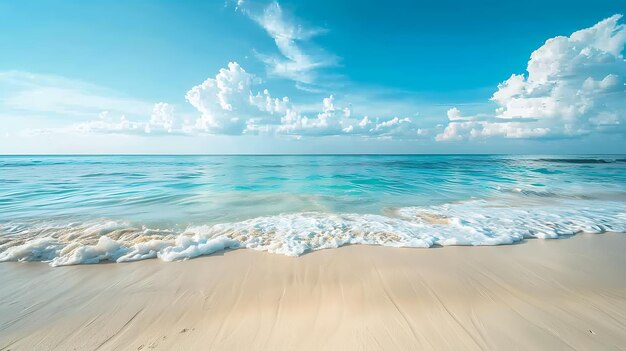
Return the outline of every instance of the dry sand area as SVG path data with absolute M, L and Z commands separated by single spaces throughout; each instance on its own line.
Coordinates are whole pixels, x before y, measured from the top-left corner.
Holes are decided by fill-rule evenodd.
M 151 260 L 125 264 L 102 264 L 52 268 L 43 263 L 0 263 L 0 350 L 417 350 L 626 350 L 626 234 L 607 233 L 596 235 L 582 234 L 559 240 L 528 240 L 516 245 L 493 247 L 451 247 L 422 249 L 352 246 L 315 252 L 299 257 L 289 257 L 248 250 L 236 250 L 181 262 L 167 263 Z

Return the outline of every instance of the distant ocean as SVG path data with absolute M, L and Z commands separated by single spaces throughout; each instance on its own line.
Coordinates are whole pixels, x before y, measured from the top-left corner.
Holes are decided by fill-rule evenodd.
M 491 245 L 512 244 L 527 238 L 558 238 L 581 232 L 598 233 L 606 231 L 626 232 L 626 156 L 541 156 L 445 155 L 393 156 L 373 155 L 351 156 L 299 156 L 0 156 L 0 261 L 45 261 L 54 266 L 109 261 L 125 262 L 157 257 L 166 261 L 180 260 L 231 248 L 246 248 L 293 256 L 314 250 L 338 247 L 345 244 L 366 244 L 399 247 L 427 247 L 453 245 Z

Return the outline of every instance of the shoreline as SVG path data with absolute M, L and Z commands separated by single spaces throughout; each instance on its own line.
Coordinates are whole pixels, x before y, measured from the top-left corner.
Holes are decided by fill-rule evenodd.
M 626 264 L 626 235 L 619 233 L 581 234 L 554 240 L 525 240 L 519 244 L 496 246 L 449 246 L 432 249 L 394 248 L 378 246 L 354 245 L 311 252 L 299 257 L 290 257 L 251 250 L 231 250 L 180 262 L 168 263 L 155 259 L 123 264 L 82 265 L 53 268 L 44 263 L 0 263 L 0 350 L 99 349 L 105 350 L 186 349 L 303 349 L 564 349 L 619 350 L 626 342 L 626 275 L 622 273 Z

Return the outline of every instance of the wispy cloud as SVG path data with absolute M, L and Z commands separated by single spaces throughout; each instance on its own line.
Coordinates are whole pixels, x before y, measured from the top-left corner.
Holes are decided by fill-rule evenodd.
M 126 115 L 144 115 L 149 114 L 152 107 L 151 103 L 127 97 L 114 91 L 92 84 L 59 76 L 32 73 L 21 71 L 2 71 L 0 75 L 0 114 L 14 113 L 18 112 L 22 113 L 26 112 L 68 117 L 84 117 L 93 116 L 105 110 Z
M 187 133 L 188 129 L 181 120 L 175 115 L 173 106 L 163 102 L 154 103 L 127 97 L 113 90 L 89 83 L 56 75 L 38 74 L 21 71 L 2 71 L 0 75 L 0 119 L 10 120 L 19 120 L 20 115 L 27 121 L 40 120 L 44 126 L 38 126 L 32 123 L 26 123 L 27 128 L 20 133 L 27 134 L 72 133 L 76 134 L 115 134 L 154 135 L 174 133 Z
M 286 78 L 297 82 L 299 87 L 307 88 L 306 84 L 315 83 L 317 76 L 316 69 L 337 65 L 338 61 L 337 57 L 324 51 L 310 42 L 312 38 L 327 32 L 326 29 L 305 26 L 296 18 L 285 13 L 278 2 L 273 2 L 266 6 L 260 11 L 255 11 L 244 2 L 238 2 L 238 9 L 248 16 L 262 27 L 274 41 L 280 55 L 275 55 L 256 52 L 256 56 L 265 64 L 270 75 Z

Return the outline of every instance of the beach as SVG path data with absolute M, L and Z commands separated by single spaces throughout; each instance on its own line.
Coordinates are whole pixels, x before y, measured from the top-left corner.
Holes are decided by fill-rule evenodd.
M 0 1 L 0 83 L 0 351 L 213 350 L 217 351 L 488 350 L 626 350 L 626 0 L 578 4 L 560 0 L 521 4 L 508 1 L 376 2 L 277 0 L 166 1 Z
M 626 275 L 622 273 L 626 263 L 626 236 L 618 233 L 582 234 L 554 240 L 530 239 L 514 245 L 468 247 L 452 246 L 424 249 L 353 245 L 290 257 L 251 250 L 231 250 L 180 262 L 167 263 L 155 259 L 123 264 L 80 265 L 55 268 L 40 262 L 11 262 L 0 264 L 0 350 L 178 350 L 201 349 L 224 350 L 332 350 L 465 349 L 472 350 L 533 349 L 620 350 L 626 343 Z

